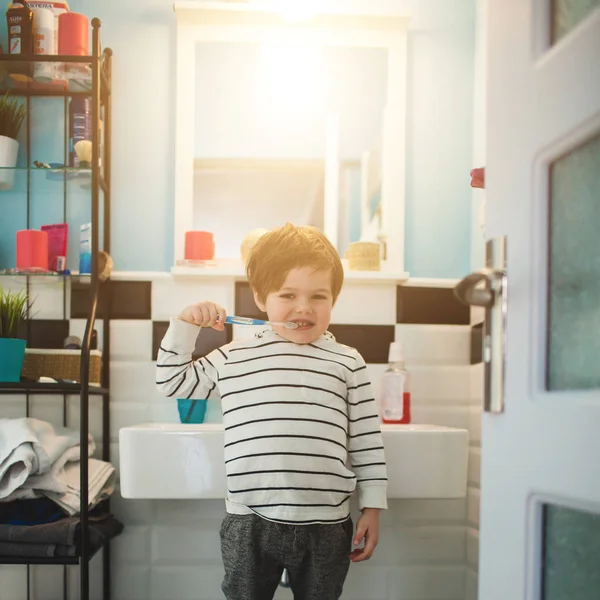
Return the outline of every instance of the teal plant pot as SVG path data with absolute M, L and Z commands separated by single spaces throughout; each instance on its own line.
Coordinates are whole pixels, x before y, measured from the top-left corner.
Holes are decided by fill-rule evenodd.
M 178 406 L 178 410 L 181 423 L 189 423 L 198 424 L 204 422 L 207 406 L 207 400 L 205 399 L 197 400 L 179 399 L 177 400 Z
M 26 340 L 9 338 L 0 338 L 0 382 L 7 382 L 12 383 L 20 381 L 26 346 Z

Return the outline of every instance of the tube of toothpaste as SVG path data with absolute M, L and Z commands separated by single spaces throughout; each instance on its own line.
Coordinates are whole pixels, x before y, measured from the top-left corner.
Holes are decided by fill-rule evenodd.
M 91 223 L 87 223 L 80 226 L 80 249 L 79 272 L 81 274 L 91 274 L 92 266 L 92 262 L 91 249 L 92 245 L 91 234 Z

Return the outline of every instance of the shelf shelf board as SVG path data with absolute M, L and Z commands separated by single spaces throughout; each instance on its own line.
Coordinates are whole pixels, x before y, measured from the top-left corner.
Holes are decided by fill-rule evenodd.
M 4 556 L 0 555 L 0 565 L 79 565 L 81 560 L 81 556 L 65 557 L 30 557 L 8 556 Z M 88 562 L 104 547 L 102 546 L 89 555 Z
M 78 383 L 52 383 L 26 382 L 22 382 L 12 383 L 0 382 L 0 395 L 15 394 L 34 394 L 51 395 L 56 394 L 60 395 L 64 394 L 77 395 L 81 393 L 81 385 Z M 89 385 L 89 395 L 102 396 L 107 396 L 109 393 L 109 389 L 93 385 Z
M 201 267 L 178 265 L 171 268 L 171 275 L 179 277 L 216 278 L 230 278 L 241 281 L 246 279 L 246 275 L 244 267 L 241 262 L 224 260 L 220 265 Z M 406 282 L 409 278 L 409 273 L 401 271 L 386 270 L 376 271 L 356 271 L 350 270 L 344 263 L 344 279 L 346 283 L 376 284 L 377 283 L 392 283 L 401 284 Z

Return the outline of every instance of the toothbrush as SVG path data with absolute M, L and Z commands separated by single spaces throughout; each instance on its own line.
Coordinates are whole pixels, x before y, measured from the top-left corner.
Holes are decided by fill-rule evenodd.
M 227 316 L 225 322 L 230 324 L 251 325 L 261 325 L 282 326 L 288 329 L 296 329 L 298 326 L 298 324 L 293 322 L 278 322 L 249 318 L 245 317 L 231 316 Z

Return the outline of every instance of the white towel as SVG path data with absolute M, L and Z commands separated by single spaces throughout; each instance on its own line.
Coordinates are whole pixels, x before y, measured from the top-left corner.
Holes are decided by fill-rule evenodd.
M 63 494 L 44 490 L 43 494 L 52 500 L 71 516 L 79 513 L 81 492 L 80 479 L 80 461 L 67 463 L 57 475 L 60 482 L 65 485 L 66 490 Z M 89 509 L 93 508 L 103 500 L 111 496 L 115 489 L 116 471 L 112 464 L 96 459 L 91 458 L 88 462 L 88 490 Z
M 59 476 L 68 462 L 80 460 L 79 432 L 61 427 L 56 429 L 46 422 L 31 418 L 21 419 L 0 419 L 0 502 L 6 502 L 18 499 L 39 497 L 45 490 L 55 493 L 65 493 L 67 489 L 66 483 L 61 481 Z M 93 438 L 89 436 L 89 454 L 94 453 L 95 447 Z

